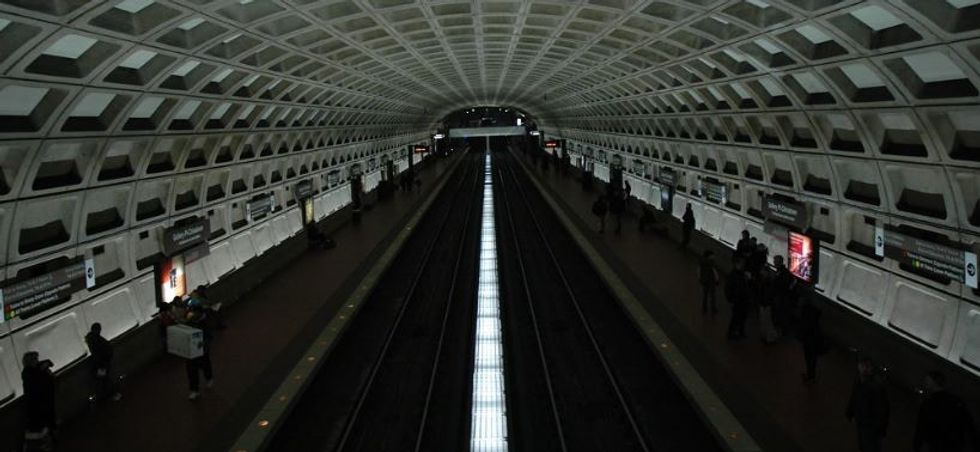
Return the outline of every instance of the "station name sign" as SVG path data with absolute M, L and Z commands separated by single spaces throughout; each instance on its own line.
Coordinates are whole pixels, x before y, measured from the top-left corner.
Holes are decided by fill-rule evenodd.
M 23 279 L 18 279 L 4 283 L 0 291 L 0 305 L 3 311 L 3 316 L 0 321 L 7 321 L 17 317 L 26 318 L 69 300 L 72 294 L 85 288 L 91 288 L 95 286 L 95 278 L 94 259 L 79 257 L 71 260 L 66 266 L 42 275 Z
M 890 258 L 919 270 L 953 280 L 972 288 L 978 288 L 977 254 L 956 247 L 906 235 L 891 227 L 879 225 L 875 229 L 875 251 L 878 256 Z
M 807 226 L 807 216 L 806 207 L 803 203 L 777 198 L 770 196 L 766 196 L 763 203 L 762 210 L 763 215 L 768 221 L 772 221 L 796 228 L 802 230 Z
M 275 208 L 275 198 L 271 195 L 266 195 L 254 199 L 246 204 L 246 210 L 250 221 L 255 221 L 255 220 L 271 213 Z
M 659 179 L 662 184 L 672 187 L 676 185 L 676 174 L 674 170 L 668 167 L 662 167 L 659 175 Z
M 313 196 L 313 184 L 311 180 L 307 179 L 299 182 L 295 185 L 294 190 L 294 195 L 297 200 L 303 200 L 309 198 Z
M 716 180 L 708 179 L 703 180 L 704 193 L 707 200 L 717 204 L 726 204 L 727 202 L 728 189 L 727 184 L 725 184 Z
M 210 235 L 210 222 L 206 219 L 201 218 L 187 224 L 171 227 L 163 231 L 162 247 L 164 254 L 169 257 L 207 241 Z

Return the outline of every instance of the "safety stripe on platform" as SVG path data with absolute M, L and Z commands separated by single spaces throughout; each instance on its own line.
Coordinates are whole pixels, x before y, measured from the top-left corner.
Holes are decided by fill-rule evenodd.
M 692 402 L 703 419 L 710 428 L 721 446 L 731 452 L 758 452 L 763 451 L 737 418 L 675 345 L 659 324 L 655 321 L 636 296 L 591 243 L 519 157 L 515 155 L 514 159 L 518 163 L 570 234 L 617 299 L 622 305 L 655 354 L 671 373 L 688 400 Z
M 400 251 L 424 215 L 435 201 L 452 174 L 463 160 L 460 153 L 455 162 L 442 174 L 437 186 L 431 192 L 374 264 L 348 299 L 317 337 L 288 375 L 256 415 L 229 450 L 231 452 L 252 452 L 261 451 L 278 427 L 287 418 L 292 407 L 303 392 L 352 320 Z

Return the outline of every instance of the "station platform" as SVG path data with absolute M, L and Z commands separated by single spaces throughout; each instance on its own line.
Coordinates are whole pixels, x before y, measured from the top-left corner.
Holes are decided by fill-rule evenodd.
M 669 238 L 651 233 L 639 234 L 636 216 L 624 216 L 622 232 L 615 235 L 615 220 L 610 216 L 606 221 L 606 231 L 600 234 L 591 207 L 599 191 L 598 184 L 590 190 L 584 190 L 572 167 L 564 177 L 552 164 L 547 172 L 533 166 L 529 158 L 522 156 L 531 174 L 543 184 L 584 235 L 641 301 L 647 310 L 763 449 L 772 451 L 857 452 L 856 429 L 846 419 L 845 410 L 856 373 L 856 353 L 846 348 L 834 348 L 819 359 L 816 383 L 804 385 L 801 378 L 804 367 L 802 347 L 794 337 L 785 337 L 770 345 L 763 344 L 758 333 L 758 316 L 750 313 L 746 340 L 732 341 L 725 338 L 731 309 L 718 288 L 718 316 L 701 315 L 701 293 L 697 278 L 697 270 L 700 253 L 707 249 L 715 250 L 720 271 L 728 272 L 730 250 L 720 243 L 696 232 L 687 250 L 679 249 L 680 222 L 663 214 L 658 215 L 658 226 L 667 226 Z M 888 387 L 892 415 L 882 450 L 911 450 L 918 404 L 916 392 L 889 382 Z M 640 201 L 631 199 L 631 209 L 636 213 Z
M 363 274 L 429 194 L 454 159 L 436 159 L 417 171 L 422 187 L 412 192 L 396 191 L 390 198 L 377 202 L 363 212 L 359 222 L 347 222 L 331 235 L 337 244 L 335 249 L 307 251 L 264 281 L 261 286 L 236 302 L 225 314 L 227 329 L 216 332 L 211 352 L 215 379 L 214 388 L 203 390 L 201 399 L 189 401 L 184 360 L 170 355 L 161 356 L 139 373 L 127 376 L 122 387 L 123 399 L 118 402 L 105 402 L 86 415 L 64 423 L 57 439 L 57 451 L 143 452 L 225 451 L 280 381 L 284 379 L 314 334 L 332 317 L 359 283 Z

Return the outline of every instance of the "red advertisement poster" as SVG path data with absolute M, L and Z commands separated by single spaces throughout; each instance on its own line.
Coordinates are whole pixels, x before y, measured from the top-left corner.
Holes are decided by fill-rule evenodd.
M 788 267 L 791 273 L 801 280 L 811 283 L 816 279 L 818 267 L 818 251 L 816 241 L 812 238 L 805 235 L 790 231 L 788 243 Z
M 163 303 L 170 303 L 176 297 L 183 297 L 186 293 L 186 280 L 185 276 L 183 255 L 178 255 L 163 262 L 160 269 L 160 283 L 162 299 Z

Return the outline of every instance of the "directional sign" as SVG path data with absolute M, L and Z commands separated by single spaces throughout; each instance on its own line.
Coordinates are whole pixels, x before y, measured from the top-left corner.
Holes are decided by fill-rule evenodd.
M 0 306 L 3 312 L 0 322 L 10 320 L 17 317 L 26 318 L 69 300 L 72 294 L 85 288 L 93 288 L 96 283 L 96 277 L 93 259 L 75 258 L 66 266 L 42 275 L 33 277 L 6 282 L 0 290 Z
M 875 246 L 877 254 L 879 246 L 879 238 L 882 243 L 883 255 L 920 271 L 947 278 L 964 284 L 973 288 L 978 288 L 977 267 L 977 254 L 950 245 L 910 236 L 890 227 L 876 228 Z

